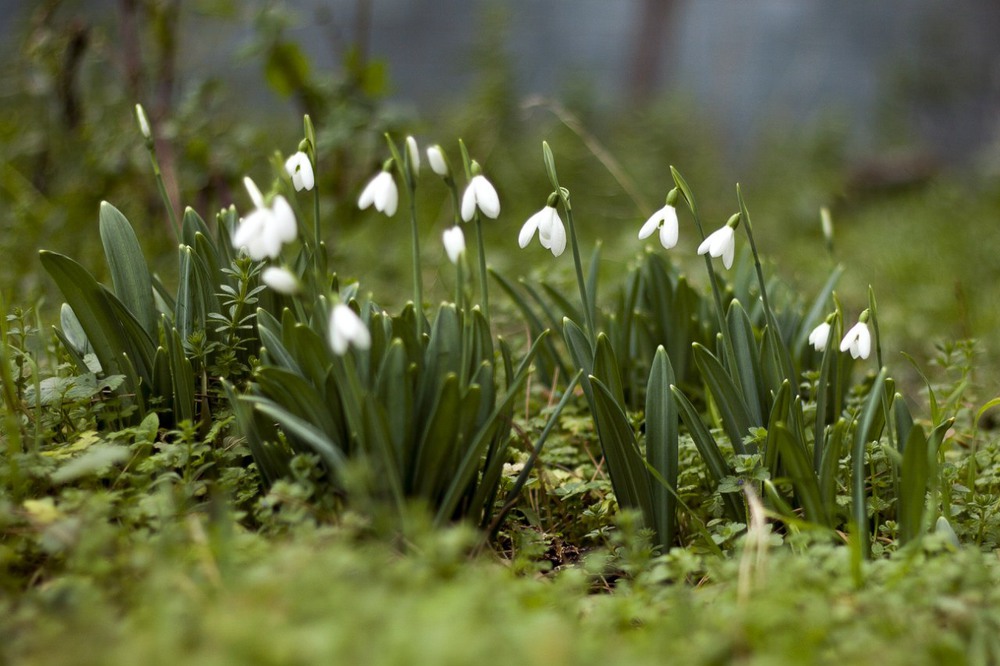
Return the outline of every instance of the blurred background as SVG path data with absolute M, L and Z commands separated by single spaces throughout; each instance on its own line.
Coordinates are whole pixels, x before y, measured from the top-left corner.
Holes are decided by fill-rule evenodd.
M 504 214 L 490 229 L 491 264 L 512 274 L 570 275 L 570 261 L 554 261 L 539 248 L 519 251 L 514 239 L 522 221 L 543 203 L 548 192 L 539 148 L 542 138 L 553 144 L 563 182 L 572 190 L 586 245 L 604 239 L 602 271 L 613 282 L 640 250 L 634 233 L 671 187 L 668 165 L 679 167 L 695 190 L 709 226 L 720 224 L 736 209 L 735 182 L 744 189 L 762 249 L 778 275 L 808 296 L 837 261 L 848 267 L 838 292 L 850 311 L 863 309 L 868 285 L 874 285 L 892 347 L 927 357 L 940 340 L 974 337 L 997 359 L 1000 299 L 1000 3 L 971 0 L 884 0 L 878 3 L 778 0 L 299 0 L 269 2 L 222 0 L 0 0 L 0 223 L 0 288 L 14 302 L 54 308 L 52 290 L 36 259 L 41 247 L 73 255 L 98 275 L 103 270 L 96 230 L 99 201 L 110 200 L 131 219 L 167 282 L 174 271 L 175 244 L 131 110 L 140 101 L 151 117 L 170 197 L 179 208 L 189 204 L 209 220 L 222 205 L 249 206 L 239 181 L 246 173 L 267 184 L 273 152 L 293 153 L 301 134 L 301 114 L 310 113 L 320 133 L 320 184 L 330 245 L 340 273 L 360 280 L 389 306 L 405 300 L 409 262 L 404 223 L 353 210 L 358 191 L 386 156 L 383 133 L 414 134 L 423 145 L 440 141 L 456 164 L 460 136 L 500 190 Z M 419 197 L 428 282 L 439 280 L 440 232 L 453 216 L 443 186 L 425 172 Z M 672 258 L 697 270 L 694 232 L 689 220 Z M 819 222 L 820 207 L 830 207 L 836 228 L 833 256 L 825 250 Z

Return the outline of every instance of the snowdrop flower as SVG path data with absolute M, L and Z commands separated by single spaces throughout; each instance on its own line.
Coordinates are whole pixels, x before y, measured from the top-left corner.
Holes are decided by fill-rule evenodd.
M 739 222 L 741 216 L 737 213 L 732 216 L 726 225 L 715 231 L 703 240 L 697 250 L 698 255 L 708 254 L 713 257 L 722 257 L 725 269 L 731 268 L 734 259 L 735 249 L 735 228 Z
M 329 328 L 329 344 L 336 355 L 344 355 L 352 344 L 357 349 L 368 349 L 371 344 L 370 334 L 364 323 L 352 309 L 343 303 L 335 305 L 330 315 Z
M 141 104 L 135 104 L 135 111 L 138 124 L 143 137 L 147 140 L 151 140 L 151 129 L 146 115 L 144 109 Z
M 443 242 L 448 258 L 453 264 L 457 264 L 461 255 L 464 253 L 466 248 L 464 234 L 459 226 L 456 225 L 443 233 Z
M 472 220 L 477 206 L 483 214 L 492 219 L 496 219 L 500 212 L 500 205 L 497 193 L 493 185 L 481 174 L 473 176 L 464 193 L 461 205 L 461 211 L 462 219 L 467 222 Z M 478 165 L 473 161 L 473 174 L 477 171 Z
M 359 209 L 365 209 L 374 204 L 377 211 L 382 212 L 388 217 L 392 217 L 396 211 L 398 203 L 398 189 L 389 170 L 385 169 L 371 180 L 362 192 L 358 201 Z
M 831 333 L 831 325 L 828 321 L 824 321 L 813 329 L 808 338 L 808 342 L 814 347 L 817 352 L 823 352 L 828 345 Z
M 544 248 L 551 250 L 554 257 L 560 256 L 566 248 L 567 237 L 564 225 L 555 206 L 556 195 L 553 194 L 545 207 L 531 216 L 522 227 L 518 239 L 519 247 L 524 248 L 529 244 L 537 229 L 540 243 Z
M 871 336 L 867 326 L 868 310 L 865 310 L 860 316 L 858 322 L 846 333 L 841 342 L 840 347 L 840 352 L 849 351 L 853 359 L 867 359 L 871 350 Z
M 415 177 L 419 171 L 421 160 L 418 146 L 413 136 L 406 136 L 406 145 L 411 172 L 412 176 Z
M 651 215 L 641 228 L 638 235 L 638 239 L 646 239 L 658 228 L 661 245 L 667 250 L 675 246 L 678 240 L 678 218 L 675 206 L 677 196 L 677 189 L 673 188 L 667 196 L 666 205 Z
M 311 163 L 307 154 L 301 151 L 299 151 L 287 159 L 284 166 L 286 171 L 290 177 L 296 191 L 311 190 L 314 186 L 314 175 Z
M 445 157 L 443 151 L 439 145 L 435 145 L 427 148 L 426 153 L 430 167 L 434 173 L 442 177 L 447 178 L 451 174 Z
M 261 275 L 261 280 L 270 288 L 280 293 L 290 295 L 296 293 L 299 289 L 299 282 L 296 276 L 290 271 L 284 268 L 273 266 L 266 267 Z
M 282 244 L 293 241 L 298 233 L 293 210 L 284 197 L 279 195 L 274 198 L 270 206 L 266 205 L 260 191 L 250 178 L 246 176 L 244 183 L 255 206 L 254 210 L 242 220 L 233 237 L 233 246 L 237 249 L 245 249 L 249 257 L 257 262 L 267 258 L 277 258 L 280 253 Z

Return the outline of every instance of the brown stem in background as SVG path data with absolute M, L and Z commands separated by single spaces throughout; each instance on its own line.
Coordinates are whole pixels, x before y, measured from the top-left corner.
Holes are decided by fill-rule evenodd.
M 142 73 L 141 53 L 139 48 L 137 10 L 137 0 L 120 0 L 120 26 L 122 65 L 124 72 L 126 88 L 129 97 L 136 102 L 142 102 L 141 90 L 140 86 Z
M 172 116 L 172 101 L 176 75 L 176 57 L 180 4 L 179 0 L 170 0 L 163 4 L 163 9 L 155 24 L 159 53 L 158 67 L 155 77 L 155 87 L 152 117 L 152 123 L 162 125 Z M 175 211 L 182 211 L 180 192 L 176 168 L 176 158 L 173 144 L 163 139 L 160 132 L 156 142 L 157 153 L 166 190 Z
M 57 92 L 66 126 L 71 130 L 77 129 L 82 119 L 82 111 L 79 93 L 76 88 L 78 74 L 81 61 L 89 41 L 89 29 L 81 19 L 75 19 L 69 29 L 69 41 L 62 66 L 58 74 Z
M 634 48 L 631 58 L 629 77 L 630 96 L 634 102 L 642 102 L 649 99 L 657 83 L 662 46 L 666 43 L 665 36 L 671 33 L 669 29 L 677 0 L 643 0 L 636 16 Z

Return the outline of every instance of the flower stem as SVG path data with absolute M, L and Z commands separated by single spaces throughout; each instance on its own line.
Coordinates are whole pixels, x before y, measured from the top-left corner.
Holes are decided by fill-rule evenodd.
M 481 301 L 484 315 L 488 323 L 491 321 L 490 314 L 487 277 L 488 279 L 485 252 L 485 246 L 483 237 L 481 216 L 477 211 L 475 215 L 475 219 L 479 259 L 479 265 L 481 296 Z
M 566 197 L 560 192 L 567 218 L 577 280 L 585 316 L 587 333 L 592 346 L 596 346 L 596 335 L 595 316 L 588 293 L 585 280 L 573 214 Z
M 419 235 L 415 202 L 415 189 L 410 189 L 410 211 L 413 261 L 414 301 L 418 338 L 422 340 L 424 322 L 422 278 L 420 264 Z
M 159 193 L 164 203 L 171 221 L 172 226 L 175 232 L 177 239 L 181 240 L 181 231 L 176 212 L 166 190 L 161 170 L 157 158 L 154 140 L 150 139 L 146 143 L 150 157 Z

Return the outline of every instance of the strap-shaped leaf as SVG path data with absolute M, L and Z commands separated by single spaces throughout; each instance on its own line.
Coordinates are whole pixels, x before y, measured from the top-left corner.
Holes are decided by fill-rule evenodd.
M 411 469 L 412 475 L 408 487 L 417 495 L 428 500 L 433 499 L 443 476 L 442 472 L 450 454 L 454 449 L 459 430 L 458 416 L 460 403 L 457 374 L 451 373 L 445 377 L 435 398 L 429 409 L 425 413 L 425 424 Z
M 758 347 L 751 322 L 739 301 L 733 300 L 727 313 L 727 322 L 735 356 L 735 368 L 739 377 L 739 385 L 742 389 L 742 394 L 747 410 L 748 416 L 754 425 L 762 426 L 764 424 L 763 415 L 768 407 L 765 388 L 761 381 L 762 375 L 757 351 Z
M 863 407 L 856 427 L 852 452 L 852 522 L 861 555 L 866 559 L 870 556 L 870 535 L 867 508 L 866 474 L 865 459 L 866 446 L 882 411 L 882 394 L 888 371 L 883 367 L 876 378 Z M 880 418 L 884 423 L 884 413 Z
M 826 526 L 831 526 L 830 519 L 825 510 L 820 492 L 818 481 L 804 442 L 800 441 L 781 423 L 776 423 L 769 431 L 769 436 L 774 432 L 773 439 L 781 453 L 785 468 L 794 488 L 798 502 L 804 510 L 806 520 Z
M 790 381 L 784 380 L 774 400 L 769 416 L 767 427 L 767 436 L 764 447 L 764 465 L 773 480 L 781 475 L 779 470 L 780 456 L 780 450 L 775 439 L 777 431 L 776 426 L 780 423 L 787 421 L 791 400 L 791 392 Z
M 837 519 L 837 506 L 836 499 L 840 460 L 844 447 L 844 442 L 847 423 L 844 419 L 839 419 L 832 427 L 827 429 L 819 473 L 819 487 L 824 509 L 834 523 Z
M 155 336 L 158 320 L 152 296 L 153 288 L 149 270 L 132 226 L 121 212 L 108 202 L 102 202 L 100 207 L 99 224 L 101 238 L 111 275 L 115 294 L 150 336 Z
M 903 546 L 922 534 L 929 474 L 928 451 L 928 442 L 923 430 L 919 425 L 914 425 L 912 423 L 907 435 L 907 439 L 903 452 L 903 460 L 900 478 L 900 489 L 898 503 L 899 537 Z
M 737 387 L 718 359 L 706 348 L 697 343 L 693 345 L 695 361 L 718 407 L 723 427 L 732 444 L 735 451 L 740 454 L 747 454 L 743 440 L 754 424 L 748 413 L 746 405 Z
M 668 356 L 664 347 L 660 346 L 655 353 L 647 384 L 645 412 L 646 458 L 670 489 L 658 483 L 651 483 L 652 502 L 656 520 L 655 524 L 659 544 L 667 549 L 674 543 L 676 532 L 676 492 L 679 469 L 678 426 L 678 412 L 669 387 L 675 383 L 674 373 Z
M 256 410 L 278 422 L 287 435 L 304 445 L 319 455 L 328 466 L 338 482 L 343 483 L 343 474 L 347 461 L 342 452 L 331 439 L 318 428 L 308 421 L 291 413 L 288 409 L 266 398 L 248 396 L 242 399 L 251 402 Z
M 115 297 L 108 292 L 80 265 L 68 257 L 54 252 L 42 251 L 39 256 L 43 266 L 56 283 L 67 302 L 76 314 L 81 327 L 85 333 L 106 376 L 117 374 L 127 375 L 122 358 L 132 346 L 110 300 Z M 123 387 L 123 391 L 136 393 L 139 387 L 130 383 Z
M 464 454 L 438 507 L 434 520 L 435 525 L 442 525 L 454 515 L 460 499 L 476 476 L 482 455 L 505 421 L 509 421 L 511 405 L 519 396 L 532 362 L 547 337 L 546 331 L 535 341 L 515 371 L 511 371 L 506 343 L 501 339 L 499 343 L 506 368 L 507 388 L 483 426 L 466 446 Z
M 712 477 L 718 484 L 735 473 L 725 459 L 716 442 L 695 408 L 682 392 L 674 384 L 670 388 L 678 407 L 680 416 L 686 425 L 697 448 Z M 746 517 L 738 500 L 733 493 L 721 493 L 727 517 L 735 521 L 745 521 Z
M 641 511 L 645 524 L 655 529 L 656 522 L 649 477 L 636 443 L 634 433 L 626 415 L 610 389 L 594 375 L 590 379 L 594 390 L 595 408 L 594 417 L 598 434 L 607 463 L 613 487 L 620 506 Z
M 172 396 L 175 419 L 179 422 L 183 420 L 193 422 L 195 417 L 194 409 L 195 405 L 195 381 L 193 369 L 190 361 L 185 355 L 181 339 L 177 330 L 173 328 L 166 332 L 166 339 L 172 385 L 173 387 Z
M 595 353 L 593 375 L 599 379 L 606 387 L 611 398 L 624 413 L 626 409 L 623 383 L 616 355 L 606 334 L 599 332 Z

